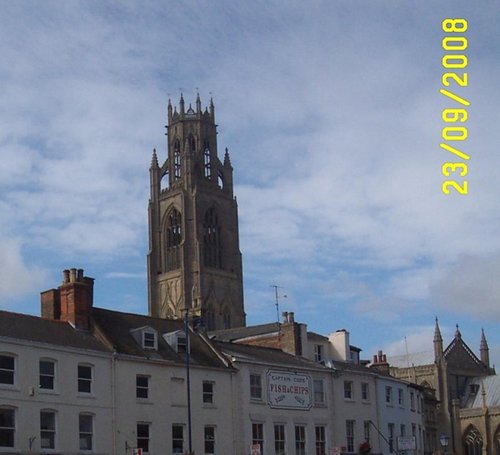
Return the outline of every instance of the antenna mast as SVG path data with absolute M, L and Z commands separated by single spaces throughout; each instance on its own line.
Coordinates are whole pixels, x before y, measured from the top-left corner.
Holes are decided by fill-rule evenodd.
M 282 289 L 284 288 L 275 284 L 274 285 L 270 285 L 270 287 L 274 288 L 275 294 L 275 302 L 277 317 L 277 321 L 279 325 L 280 320 L 279 305 L 279 297 L 278 289 Z M 286 298 L 288 296 L 284 295 L 282 297 Z

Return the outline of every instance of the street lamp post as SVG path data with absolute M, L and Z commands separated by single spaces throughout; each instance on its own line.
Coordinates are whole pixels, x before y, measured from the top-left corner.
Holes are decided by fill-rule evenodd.
M 184 329 L 185 329 L 186 345 L 185 360 L 186 368 L 186 378 L 187 396 L 188 418 L 188 445 L 189 453 L 192 454 L 192 439 L 191 416 L 191 401 L 190 378 L 190 350 L 189 333 L 189 329 L 188 314 L 189 310 L 187 307 L 185 310 Z
M 446 455 L 447 451 L 447 448 L 449 444 L 449 436 L 445 434 L 441 434 L 440 438 L 439 439 L 441 445 L 443 449 L 444 454 Z

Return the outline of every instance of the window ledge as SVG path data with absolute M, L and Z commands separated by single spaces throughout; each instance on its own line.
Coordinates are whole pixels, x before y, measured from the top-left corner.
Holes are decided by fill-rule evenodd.
M 96 399 L 96 396 L 92 393 L 86 393 L 78 392 L 77 394 L 77 398 L 88 399 Z M 92 451 L 87 451 L 90 452 Z
M 18 387 L 14 384 L 2 384 L 4 383 L 0 384 L 0 389 L 5 390 L 20 391 L 19 387 Z
M 54 395 L 59 396 L 60 394 L 60 392 L 56 390 L 46 389 L 38 389 L 38 393 L 40 394 L 49 395 Z

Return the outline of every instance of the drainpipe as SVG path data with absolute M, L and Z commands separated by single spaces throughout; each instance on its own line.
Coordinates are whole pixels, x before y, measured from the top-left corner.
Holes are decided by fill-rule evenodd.
M 117 354 L 116 350 L 113 350 L 111 364 L 111 371 L 112 377 L 111 381 L 112 411 L 112 454 L 117 455 L 116 448 L 116 435 L 117 431 L 116 426 L 116 360 Z

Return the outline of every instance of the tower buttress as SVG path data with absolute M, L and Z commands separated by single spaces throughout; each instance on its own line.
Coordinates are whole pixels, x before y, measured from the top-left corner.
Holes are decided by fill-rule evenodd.
M 167 158 L 160 167 L 154 151 L 150 170 L 151 190 L 149 211 L 148 298 L 150 316 L 169 318 L 181 318 L 185 309 L 189 309 L 191 313 L 202 317 L 205 325 L 209 330 L 245 326 L 243 299 L 242 264 L 239 245 L 237 205 L 233 193 L 232 169 L 227 152 L 222 162 L 217 155 L 217 136 L 213 100 L 208 109 L 202 110 L 199 94 L 196 99 L 195 110 L 191 106 L 186 110 L 182 94 L 178 110 L 168 103 L 167 148 Z

